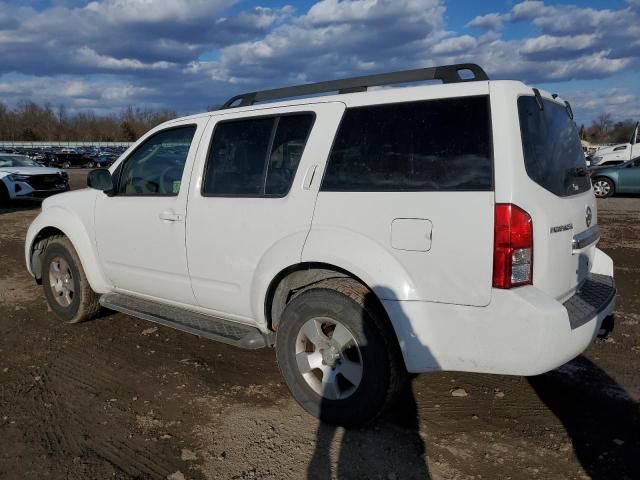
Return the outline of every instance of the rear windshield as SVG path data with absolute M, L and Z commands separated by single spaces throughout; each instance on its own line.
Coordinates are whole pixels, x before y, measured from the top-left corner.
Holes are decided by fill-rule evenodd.
M 528 176 L 539 185 L 558 196 L 565 197 L 585 192 L 592 187 L 589 178 L 586 174 L 586 164 L 578 133 L 574 122 L 568 115 L 565 107 L 553 101 L 543 100 L 544 109 L 541 111 L 534 96 L 523 96 L 518 99 L 518 109 L 525 165 Z

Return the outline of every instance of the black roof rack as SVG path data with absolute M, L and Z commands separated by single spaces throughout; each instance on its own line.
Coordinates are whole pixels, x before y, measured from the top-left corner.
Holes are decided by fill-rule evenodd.
M 231 108 L 235 106 L 249 106 L 261 101 L 281 99 L 331 92 L 346 93 L 362 92 L 373 86 L 378 86 L 434 80 L 440 80 L 444 83 L 455 83 L 473 81 L 485 81 L 489 79 L 484 70 L 476 64 L 467 63 L 453 65 L 432 67 L 356 77 L 338 80 L 327 81 L 246 93 L 235 96 L 224 103 L 221 109 Z M 460 75 L 461 72 L 470 72 L 474 75 L 470 77 Z M 233 105 L 239 101 L 239 105 Z

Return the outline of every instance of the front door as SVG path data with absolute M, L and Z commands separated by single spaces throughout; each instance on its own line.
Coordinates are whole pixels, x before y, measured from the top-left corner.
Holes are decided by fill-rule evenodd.
M 194 304 L 194 299 L 187 270 L 185 240 L 186 206 L 191 168 L 200 137 L 208 118 L 204 118 L 183 123 L 151 133 L 134 151 L 111 171 L 114 177 L 114 191 L 112 196 L 98 195 L 95 213 L 96 237 L 100 259 L 106 275 L 118 291 L 148 296 L 179 303 Z
M 619 170 L 618 187 L 618 191 L 622 193 L 640 193 L 640 157 L 628 163 Z

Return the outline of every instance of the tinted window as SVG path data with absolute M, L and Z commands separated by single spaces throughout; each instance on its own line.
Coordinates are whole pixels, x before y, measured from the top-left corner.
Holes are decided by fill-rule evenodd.
M 179 194 L 181 180 L 188 152 L 197 126 L 185 126 L 162 131 L 153 135 L 148 139 L 130 155 L 123 165 L 120 174 L 118 193 L 128 195 L 157 195 L 170 196 Z
M 345 113 L 336 138 L 322 184 L 322 191 L 425 191 L 448 190 L 490 190 L 492 186 L 491 137 L 488 97 L 482 96 L 352 108 Z
M 291 186 L 310 131 L 314 120 L 313 114 L 298 114 L 275 117 L 266 117 L 236 121 L 222 122 L 216 126 L 208 158 L 203 189 L 204 195 L 263 196 L 285 196 Z
M 588 190 L 592 187 L 589 177 L 585 175 L 586 164 L 575 123 L 570 119 L 564 106 L 548 100 L 543 100 L 544 109 L 540 110 L 534 96 L 523 96 L 518 99 L 518 108 L 524 158 L 526 170 L 530 178 L 544 188 L 559 196 L 567 196 L 577 194 Z

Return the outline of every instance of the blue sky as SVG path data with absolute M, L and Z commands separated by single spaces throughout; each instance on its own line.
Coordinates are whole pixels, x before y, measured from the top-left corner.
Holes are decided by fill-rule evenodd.
M 117 111 L 129 105 L 171 109 L 183 114 L 204 110 L 239 92 L 363 74 L 469 61 L 481 64 L 492 78 L 515 78 L 558 93 L 572 101 L 578 122 L 587 123 L 601 113 L 611 113 L 615 119 L 640 118 L 640 0 L 534 1 L 496 0 L 474 1 L 434 0 L 296 0 L 285 1 L 227 0 L 35 0 L 0 1 L 0 101 L 11 106 L 24 99 L 65 105 L 72 110 L 92 110 L 99 114 Z

